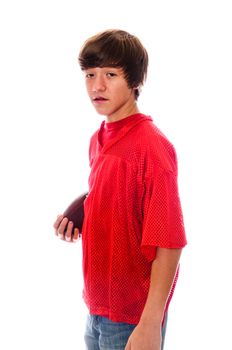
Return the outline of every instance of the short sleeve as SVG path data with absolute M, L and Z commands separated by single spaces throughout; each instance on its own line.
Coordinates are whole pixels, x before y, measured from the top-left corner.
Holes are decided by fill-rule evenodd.
M 168 248 L 182 248 L 187 244 L 184 226 L 182 211 L 178 190 L 177 178 L 177 174 L 170 171 L 166 171 L 162 169 L 158 169 L 155 176 L 152 178 L 147 179 L 145 186 L 144 207 L 144 218 L 142 238 L 141 246 L 142 252 L 150 262 L 155 258 L 157 247 Z

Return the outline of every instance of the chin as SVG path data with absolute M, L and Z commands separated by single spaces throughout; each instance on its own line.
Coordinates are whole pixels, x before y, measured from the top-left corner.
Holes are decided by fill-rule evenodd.
M 96 108 L 95 109 L 95 110 L 98 114 L 103 116 L 107 116 L 107 113 Z

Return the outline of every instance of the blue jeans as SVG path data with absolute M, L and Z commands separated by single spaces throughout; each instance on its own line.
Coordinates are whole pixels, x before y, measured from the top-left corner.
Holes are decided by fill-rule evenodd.
M 105 317 L 94 315 L 88 315 L 86 326 L 85 336 L 84 337 L 87 350 L 124 350 L 127 343 L 128 339 L 136 326 L 135 324 L 130 324 L 124 323 L 114 322 Z M 166 330 L 167 319 L 167 315 L 166 315 L 162 329 L 162 339 L 161 350 L 163 350 Z

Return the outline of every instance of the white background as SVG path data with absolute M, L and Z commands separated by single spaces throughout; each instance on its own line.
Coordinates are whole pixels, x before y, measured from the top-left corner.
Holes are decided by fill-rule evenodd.
M 84 349 L 82 340 L 86 309 L 82 302 L 81 244 L 67 244 L 55 237 L 52 226 L 56 216 L 87 186 L 88 166 L 87 158 L 89 137 L 103 119 L 95 113 L 86 96 L 83 80 L 77 62 L 78 52 L 84 40 L 99 31 L 110 28 L 121 28 L 138 35 L 150 54 L 150 65 L 148 79 L 139 100 L 139 108 L 145 113 L 152 115 L 154 121 L 175 145 L 179 161 L 179 185 L 189 245 L 184 249 L 180 278 L 171 307 L 165 350 L 232 349 L 231 331 L 231 247 L 231 152 L 232 148 L 231 139 L 232 55 L 231 39 L 232 27 L 230 1 L 185 0 L 169 1 L 86 1 L 80 2 L 72 0 L 6 0 L 0 2 L 0 124 L 1 179 L 0 184 L 1 217 L 0 232 L 0 348 L 4 350 L 21 349 L 27 350 L 48 349 Z

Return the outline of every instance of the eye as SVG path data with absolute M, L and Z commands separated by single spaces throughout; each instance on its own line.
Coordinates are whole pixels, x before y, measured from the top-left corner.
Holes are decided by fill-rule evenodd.
M 111 78 L 117 75 L 116 74 L 116 73 L 111 72 L 107 72 L 106 75 L 107 77 Z
M 86 73 L 85 75 L 86 79 L 90 79 L 90 78 L 94 77 L 94 73 Z

